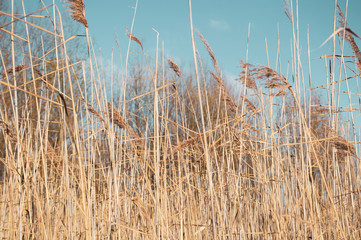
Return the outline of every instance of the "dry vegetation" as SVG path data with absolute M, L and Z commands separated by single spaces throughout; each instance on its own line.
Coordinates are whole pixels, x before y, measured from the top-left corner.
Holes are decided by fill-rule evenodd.
M 1 22 L 0 138 L 0 239 L 341 239 L 361 239 L 360 169 L 354 122 L 342 120 L 342 111 L 352 114 L 354 105 L 344 108 L 335 104 L 340 84 L 354 84 L 359 79 L 361 56 L 353 33 L 339 7 L 337 34 L 332 35 L 342 44 L 347 42 L 353 52 L 353 64 L 344 60 L 343 51 L 323 57 L 354 72 L 356 76 L 340 81 L 336 79 L 337 73 L 331 71 L 333 81 L 321 85 L 331 97 L 326 103 L 317 91 L 306 88 L 301 74 L 296 37 L 294 43 L 291 81 L 276 69 L 240 61 L 240 81 L 244 87 L 238 97 L 225 82 L 215 54 L 204 36 L 198 31 L 199 39 L 209 53 L 213 67 L 210 71 L 203 67 L 202 60 L 194 47 L 195 70 L 186 72 L 173 61 L 162 56 L 153 60 L 145 54 L 141 41 L 127 28 L 127 36 L 142 59 L 133 65 L 126 55 L 127 74 L 117 81 L 122 82 L 121 92 L 117 95 L 105 88 L 107 79 L 102 78 L 93 50 L 82 0 L 67 0 L 71 17 L 85 28 L 87 41 L 88 61 L 78 61 L 70 54 L 71 42 L 76 38 L 65 35 L 57 5 L 45 6 L 30 15 L 23 9 L 15 15 L 15 9 L 2 7 L 0 18 Z M 296 36 L 292 7 L 286 4 L 286 12 Z

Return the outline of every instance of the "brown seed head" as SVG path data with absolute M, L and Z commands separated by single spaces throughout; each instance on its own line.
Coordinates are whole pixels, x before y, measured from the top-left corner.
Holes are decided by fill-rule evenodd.
M 130 32 L 128 28 L 126 28 L 127 33 L 126 35 L 129 39 L 134 41 L 140 45 L 143 50 L 143 48 L 142 43 L 140 41 L 135 35 Z
M 207 41 L 203 36 L 198 30 L 196 30 L 198 34 L 201 39 L 202 42 L 209 54 L 213 62 L 214 67 L 217 72 L 220 77 L 221 75 L 221 74 L 217 60 L 215 55 L 212 49 Z
M 69 10 L 67 10 L 71 13 L 71 17 L 76 21 L 82 24 L 87 28 L 88 28 L 88 24 L 85 15 L 85 5 L 83 1 L 84 0 L 68 0 L 66 1 L 69 5 Z
M 126 124 L 122 116 L 121 115 L 114 107 L 109 101 L 108 104 L 108 110 L 110 121 L 117 125 L 120 128 L 126 128 Z
M 339 34 L 341 36 L 349 43 L 356 57 L 356 61 L 355 61 L 360 73 L 361 73 L 361 54 L 360 50 L 357 45 L 354 39 L 353 35 L 358 36 L 358 35 L 353 32 L 348 26 L 347 22 L 343 13 L 339 5 L 337 5 L 339 16 L 340 16 L 339 23 L 341 26 L 341 27 L 345 29 L 345 31 L 340 31 Z
M 1 73 L 2 75 L 14 73 L 12 72 L 20 72 L 20 71 L 29 67 L 28 65 L 18 65 L 16 66 L 14 67 L 16 68 L 11 67 L 2 71 Z
M 241 60 L 240 65 L 243 69 L 241 73 L 240 72 L 240 76 L 239 80 L 248 88 L 253 90 L 257 92 L 258 90 L 257 85 L 254 79 L 251 75 L 250 72 L 252 68 L 252 65 L 243 63 Z
M 171 59 L 167 59 L 169 65 L 171 69 L 175 72 L 177 76 L 182 77 L 182 74 L 177 64 L 174 63 Z
M 10 128 L 8 124 L 3 121 L 0 120 L 0 125 L 3 129 L 6 135 L 8 135 L 9 138 L 11 142 L 16 142 L 17 140 L 17 138 L 15 132 Z

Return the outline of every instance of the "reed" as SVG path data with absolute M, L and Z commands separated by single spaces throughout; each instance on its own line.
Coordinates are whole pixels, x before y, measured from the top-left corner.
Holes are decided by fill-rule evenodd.
M 356 77 L 341 79 L 331 71 L 333 82 L 322 83 L 318 86 L 304 86 L 302 69 L 292 68 L 291 73 L 285 74 L 277 67 L 241 61 L 238 81 L 230 84 L 222 74 L 220 61 L 203 35 L 197 30 L 200 41 L 207 52 L 211 70 L 207 68 L 206 59 L 198 54 L 196 41 L 192 35 L 195 70 L 181 68 L 165 53 L 161 62 L 149 55 L 141 41 L 126 28 L 127 37 L 138 44 L 142 50 L 133 52 L 128 49 L 122 76 L 109 72 L 113 77 L 109 89 L 106 74 L 97 74 L 115 67 L 103 68 L 98 63 L 88 30 L 84 1 L 68 0 L 68 7 L 72 18 L 86 27 L 88 61 L 80 62 L 71 53 L 71 41 L 66 41 L 66 28 L 58 15 L 48 14 L 57 11 L 56 4 L 37 10 L 37 32 L 26 31 L 24 25 L 35 26 L 30 17 L 19 24 L 5 22 L 0 25 L 14 25 L 7 38 L 3 38 L 9 48 L 0 50 L 0 239 L 361 239 L 361 207 L 359 143 L 356 136 L 358 122 L 354 102 L 347 108 L 334 99 L 334 94 L 341 92 L 338 84 L 357 81 Z M 337 57 L 330 58 L 331 64 L 339 64 L 342 68 L 360 72 L 361 59 L 356 37 L 338 5 L 340 31 L 333 35 L 348 42 L 353 54 L 354 65 L 346 61 L 339 61 L 339 48 L 333 49 Z M 293 35 L 292 53 L 295 66 L 302 66 L 297 40 Z M 294 32 L 298 23 L 294 16 L 292 2 L 284 7 Z M 20 21 L 19 15 L 6 13 L 10 21 Z M 25 40 L 19 48 L 12 44 L 15 38 Z M 348 94 L 359 96 L 358 88 L 350 88 Z M 329 98 L 325 98 L 315 89 L 324 89 Z M 122 85 L 120 97 L 115 83 Z
M 85 4 L 84 4 L 83 0 L 66 0 L 67 4 L 68 2 L 69 10 L 67 10 L 71 13 L 71 17 L 76 21 L 82 24 L 87 28 L 88 28 L 88 25 L 87 20 L 85 14 Z

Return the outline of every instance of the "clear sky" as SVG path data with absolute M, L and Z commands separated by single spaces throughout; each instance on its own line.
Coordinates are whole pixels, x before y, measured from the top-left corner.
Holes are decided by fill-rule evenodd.
M 217 58 L 224 76 L 230 80 L 236 78 L 241 70 L 239 66 L 240 60 L 246 61 L 247 38 L 249 25 L 250 27 L 250 38 L 248 56 L 248 62 L 254 64 L 268 65 L 265 39 L 267 39 L 269 62 L 271 69 L 276 67 L 277 50 L 279 34 L 282 74 L 287 75 L 287 63 L 292 60 L 291 53 L 292 29 L 291 24 L 284 11 L 284 0 L 192 0 L 192 6 L 194 27 L 200 31 L 210 44 Z M 164 42 L 166 58 L 172 58 L 180 67 L 193 65 L 192 47 L 190 34 L 188 0 L 139 0 L 137 10 L 133 32 L 140 40 L 149 56 L 155 56 L 156 40 L 156 35 L 152 28 L 156 29 L 159 33 L 160 43 Z M 307 47 L 307 27 L 309 27 L 311 58 L 312 86 L 323 85 L 326 81 L 325 59 L 316 59 L 324 55 L 332 54 L 332 40 L 320 48 L 320 46 L 333 32 L 335 1 L 329 0 L 292 0 L 295 14 L 296 1 L 298 4 L 301 58 L 305 76 L 308 76 Z M 103 59 L 110 61 L 112 48 L 116 47 L 115 38 L 119 40 L 122 56 L 126 54 L 128 43 L 125 27 L 131 28 L 136 0 L 108 0 L 104 1 L 84 0 L 86 7 L 86 16 L 93 41 L 96 50 L 101 51 Z M 361 0 L 336 0 L 346 14 L 346 6 L 348 3 L 347 14 L 347 20 L 351 29 L 361 36 Z M 196 35 L 198 48 L 204 61 L 210 58 Z M 39 2 L 26 1 L 25 4 L 29 12 L 40 3 Z M 65 0 L 55 1 L 62 10 L 64 9 Z M 353 54 L 346 42 L 346 54 Z M 139 49 L 133 41 L 131 49 Z M 50 4 L 54 0 L 47 0 L 45 4 Z M 361 39 L 355 40 L 361 47 Z M 119 58 L 118 50 L 116 48 L 115 54 Z M 79 31 L 84 29 L 81 25 Z M 63 11 L 64 15 L 69 13 Z
M 291 54 L 292 26 L 284 11 L 284 0 L 192 0 L 193 26 L 200 31 L 210 44 L 220 65 L 223 75 L 229 83 L 238 77 L 241 70 L 239 63 L 246 60 L 247 38 L 249 26 L 250 26 L 250 36 L 248 56 L 248 62 L 254 64 L 268 65 L 272 68 L 276 67 L 278 36 L 279 31 L 281 66 L 282 74 L 289 77 L 291 70 L 287 71 L 287 65 L 292 59 Z M 193 59 L 190 32 L 188 0 L 139 0 L 134 25 L 133 33 L 139 38 L 143 45 L 148 57 L 155 57 L 156 35 L 152 28 L 159 32 L 160 44 L 164 43 L 165 51 L 165 57 L 173 60 L 181 67 L 188 67 L 193 65 Z M 325 59 L 316 59 L 321 56 L 333 53 L 331 40 L 321 48 L 320 46 L 333 32 L 335 1 L 327 0 L 292 0 L 295 15 L 296 13 L 296 1 L 298 5 L 301 62 L 304 70 L 305 81 L 308 82 L 307 39 L 307 27 L 309 31 L 311 58 L 312 87 L 327 83 L 327 71 L 325 65 Z M 128 42 L 125 27 L 131 28 L 136 0 L 108 0 L 104 1 L 84 0 L 89 28 L 95 48 L 101 54 L 105 64 L 110 63 L 112 48 L 115 48 L 115 59 L 119 59 L 119 53 L 114 39 L 119 39 L 122 56 L 124 57 L 127 51 Z M 361 0 L 337 0 L 347 17 L 350 28 L 359 35 L 361 35 Z M 210 62 L 209 57 L 198 37 L 196 43 L 203 60 Z M 349 81 L 351 90 L 358 93 L 356 79 Z M 341 105 L 348 106 L 347 94 L 341 100 Z M 347 42 L 344 54 L 353 55 Z M 359 101 L 358 96 L 354 95 L 351 101 L 355 104 Z M 267 39 L 269 63 L 267 61 L 267 55 L 265 39 Z M 65 3 L 61 1 L 57 3 L 64 10 Z M 336 73 L 337 80 L 344 77 L 343 74 Z M 139 49 L 136 43 L 132 42 L 132 49 Z M 355 40 L 361 47 L 361 39 Z M 347 13 L 345 7 L 348 3 Z M 28 7 L 33 4 L 28 2 Z M 340 53 L 339 48 L 335 53 Z M 83 31 L 83 25 L 79 31 Z
M 254 0 L 250 1 L 230 0 L 225 1 L 203 0 L 194 1 L 192 5 L 194 26 L 201 32 L 210 44 L 226 77 L 235 78 L 240 71 L 239 61 L 246 58 L 247 37 L 249 24 L 251 28 L 248 58 L 248 62 L 267 65 L 267 59 L 265 41 L 267 39 L 270 67 L 275 67 L 276 63 L 277 38 L 277 29 L 279 28 L 282 73 L 286 75 L 287 62 L 291 59 L 291 53 L 290 42 L 292 38 L 292 30 L 290 22 L 283 11 L 284 0 Z M 141 41 L 148 54 L 153 55 L 156 44 L 156 36 L 152 28 L 156 29 L 160 35 L 160 41 L 164 41 L 166 56 L 174 60 L 180 65 L 188 65 L 192 63 L 192 51 L 189 22 L 188 1 L 172 0 L 139 0 L 133 32 Z M 111 49 L 115 44 L 114 40 L 117 34 L 123 52 L 126 53 L 128 40 L 125 35 L 125 27 L 130 28 L 134 12 L 135 0 L 109 0 L 105 1 L 85 1 L 86 7 L 86 13 L 92 37 L 96 44 L 96 49 L 101 49 L 104 59 L 110 58 Z M 298 2 L 299 10 L 299 20 L 301 53 L 303 64 L 307 70 L 307 28 L 309 24 L 310 37 L 311 59 L 327 54 L 332 54 L 332 41 L 320 48 L 318 47 L 332 34 L 334 15 L 334 1 L 326 0 L 303 0 Z M 348 0 L 348 21 L 352 29 L 361 35 L 360 15 L 361 9 L 361 0 Z M 312 60 L 312 73 L 320 83 L 327 80 L 318 78 L 326 77 L 324 60 Z M 204 58 L 208 57 L 199 40 L 197 46 Z M 345 10 L 346 0 L 338 1 L 343 10 Z M 297 1 L 293 1 L 294 9 Z M 318 69 L 322 67 L 322 73 Z

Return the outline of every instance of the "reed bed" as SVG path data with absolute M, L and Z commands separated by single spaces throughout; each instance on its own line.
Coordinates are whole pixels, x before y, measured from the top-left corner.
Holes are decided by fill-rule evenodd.
M 8 18 L 3 40 L 9 42 L 6 49 L 1 49 L 0 112 L 0 213 L 0 239 L 361 239 L 361 216 L 359 146 L 357 134 L 357 116 L 347 121 L 343 112 L 353 114 L 356 110 L 351 102 L 349 108 L 336 104 L 338 85 L 359 80 L 361 56 L 352 31 L 339 7 L 340 30 L 332 36 L 349 44 L 353 53 L 354 65 L 342 60 L 343 52 L 330 54 L 330 60 L 354 71 L 356 76 L 341 81 L 332 73 L 334 82 L 322 83 L 332 98 L 325 99 L 317 91 L 305 86 L 298 67 L 300 63 L 298 48 L 294 47 L 292 82 L 275 68 L 240 61 L 240 82 L 243 87 L 241 93 L 234 92 L 224 79 L 215 54 L 205 37 L 197 30 L 199 39 L 209 54 L 214 69 L 204 69 L 202 63 L 207 57 L 201 58 L 194 49 L 196 71 L 184 70 L 172 60 L 161 56 L 162 61 L 146 55 L 140 40 L 128 28 L 126 34 L 144 63 L 131 68 L 126 57 L 128 68 L 119 80 L 121 87 L 112 82 L 111 90 L 105 88 L 108 79 L 103 78 L 92 45 L 85 13 L 85 3 L 81 0 L 68 0 L 70 15 L 85 28 L 85 37 L 81 36 L 87 47 L 87 61 L 79 61 L 69 53 L 71 38 L 66 39 L 61 16 L 56 5 L 45 6 L 34 13 L 45 17 L 35 24 L 27 12 L 15 15 L 13 11 L 5 14 Z M 291 4 L 286 10 L 293 29 L 296 33 Z M 44 38 L 31 38 L 33 30 L 39 31 Z M 38 52 L 31 51 L 35 46 L 43 46 Z M 114 93 L 115 86 L 121 89 L 119 96 Z M 53 25 L 40 25 L 44 21 L 51 21 Z M 40 41 L 48 41 L 46 46 Z

